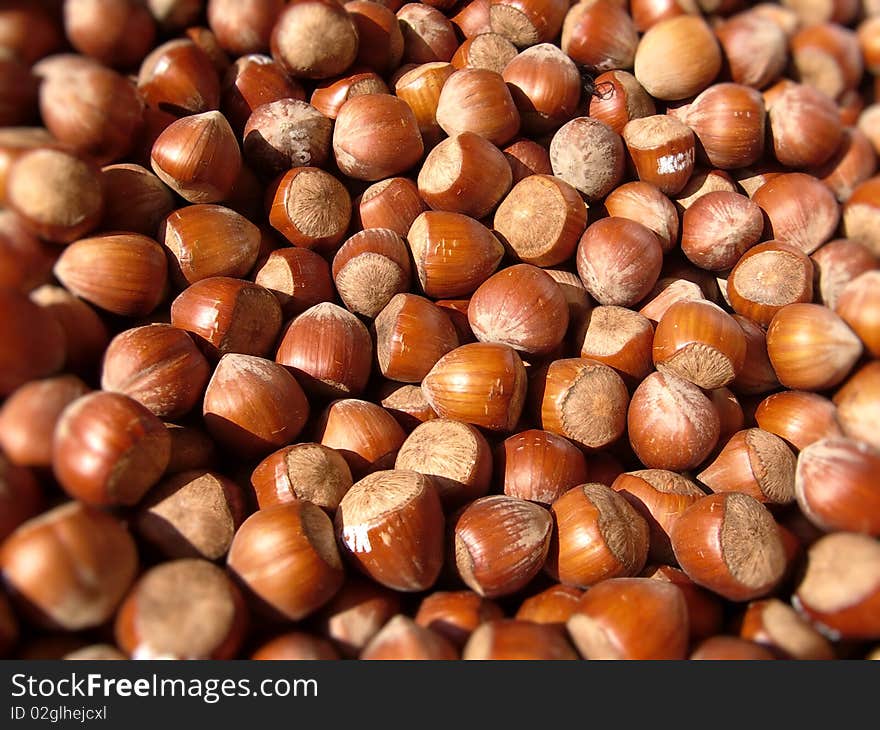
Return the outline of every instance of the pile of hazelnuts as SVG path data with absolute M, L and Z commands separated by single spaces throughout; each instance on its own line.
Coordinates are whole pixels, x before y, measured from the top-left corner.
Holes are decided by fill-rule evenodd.
M 67 0 L 9 1 L 0 13 L 0 656 L 27 658 L 324 659 L 880 659 L 880 8 L 879 0 L 580 0 Z

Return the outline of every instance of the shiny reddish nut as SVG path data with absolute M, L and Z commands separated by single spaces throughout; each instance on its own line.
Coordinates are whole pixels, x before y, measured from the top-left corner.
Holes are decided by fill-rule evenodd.
M 398 383 L 393 381 L 386 381 L 378 390 L 376 395 L 379 399 L 379 404 L 390 413 L 405 431 L 410 431 L 422 423 L 432 420 L 438 417 L 425 398 L 420 385 Z
M 359 657 L 362 660 L 426 660 L 439 661 L 454 660 L 459 658 L 457 649 L 442 635 L 419 625 L 411 619 L 399 613 L 389 621 L 370 641 L 364 648 Z
M 663 253 L 658 236 L 644 225 L 624 218 L 612 217 L 598 220 L 587 228 L 578 245 L 576 262 L 578 271 L 586 289 L 601 305 L 631 306 L 645 297 L 656 283 L 661 271 Z
M 429 404 L 440 416 L 498 431 L 512 431 L 518 422 L 523 408 L 526 392 L 526 371 L 520 358 L 514 350 L 507 345 L 496 343 L 474 343 L 458 347 L 441 358 L 424 378 L 422 387 Z
M 490 20 L 490 0 L 475 0 L 465 3 L 458 12 L 451 19 L 455 29 L 467 39 L 483 33 L 492 32 Z
M 374 472 L 355 483 L 340 502 L 335 521 L 337 536 L 349 557 L 362 571 L 379 583 L 394 590 L 408 592 L 427 590 L 437 579 L 443 562 L 444 518 L 438 495 L 429 477 L 406 470 L 387 470 Z
M 715 191 L 740 192 L 736 182 L 730 174 L 722 170 L 698 167 L 695 166 L 693 173 L 684 188 L 677 194 L 672 197 L 675 206 L 680 215 L 702 196 Z
M 863 345 L 856 335 L 837 314 L 820 305 L 799 303 L 786 306 L 775 315 L 768 328 L 767 335 L 768 354 L 781 384 L 791 389 L 816 391 L 828 389 L 842 382 L 850 372 L 862 353 Z
M 142 539 L 169 559 L 188 558 L 201 558 L 212 561 L 221 559 L 226 555 L 236 531 L 246 517 L 246 504 L 244 492 L 236 483 L 215 472 L 200 469 L 182 472 L 164 480 L 152 490 L 140 505 L 132 525 Z
M 819 440 L 843 435 L 834 403 L 819 394 L 792 390 L 773 394 L 761 401 L 756 409 L 755 418 L 759 427 L 782 438 L 798 451 Z
M 422 157 L 424 146 L 415 115 L 409 105 L 401 99 L 385 94 L 372 94 L 352 97 L 340 109 L 334 128 L 332 147 L 338 167 L 346 175 L 361 180 L 375 181 L 396 175 L 409 169 Z
M 593 587 L 584 594 L 567 624 L 568 633 L 581 655 L 588 659 L 605 659 L 672 660 L 685 658 L 688 645 L 688 611 L 683 594 L 675 585 L 646 578 L 616 578 L 607 580 Z
M 407 178 L 395 177 L 378 182 L 368 187 L 355 203 L 355 216 L 360 219 L 361 226 L 365 229 L 370 228 L 385 228 L 393 230 L 402 237 L 406 237 L 413 222 L 427 207 L 420 197 L 415 183 Z
M 294 441 L 305 426 L 309 413 L 309 404 L 303 391 L 293 375 L 282 365 L 260 357 L 229 352 L 221 358 L 206 388 L 202 409 L 205 426 L 210 435 L 223 447 L 246 459 L 266 456 L 271 452 Z
M 359 395 L 365 388 L 370 375 L 372 359 L 372 343 L 366 327 L 350 312 L 328 301 L 312 307 L 296 317 L 288 326 L 281 337 L 275 357 L 276 361 L 290 368 L 300 380 L 307 392 L 329 397 L 342 397 Z
M 472 295 L 468 309 L 468 317 L 471 329 L 479 341 L 505 344 L 526 355 L 545 355 L 556 349 L 561 343 L 567 331 L 569 310 L 562 291 L 552 278 L 540 269 L 528 264 L 517 264 L 490 276 Z
M 394 93 L 410 107 L 416 119 L 425 147 L 429 149 L 446 136 L 437 121 L 437 110 L 442 89 L 446 81 L 457 69 L 452 64 L 444 61 L 433 61 L 417 65 L 399 76 L 394 85 Z
M 858 276 L 842 288 L 834 310 L 853 330 L 860 338 L 869 352 L 875 357 L 880 356 L 880 305 L 880 301 L 877 297 L 877 288 L 880 283 L 880 271 L 868 271 Z
M 264 607 L 291 620 L 298 620 L 313 613 L 330 600 L 342 585 L 344 578 L 343 566 L 336 546 L 331 519 L 320 508 L 306 501 L 294 501 L 256 512 L 247 519 L 235 534 L 227 560 L 229 569 Z
M 520 129 L 520 116 L 509 90 L 501 74 L 484 69 L 467 68 L 455 71 L 444 84 L 439 97 L 436 115 L 437 123 L 448 135 L 453 136 L 468 131 L 472 132 L 499 146 L 511 141 Z
M 290 170 L 281 178 L 274 192 L 269 213 L 269 223 L 293 245 L 321 251 L 334 250 L 346 235 L 351 217 L 351 198 L 344 186 L 331 174 L 315 167 L 298 167 Z
M 298 82 L 292 79 L 278 62 L 266 55 L 258 54 L 248 54 L 240 57 L 233 62 L 222 79 L 220 107 L 234 130 L 238 133 L 242 131 L 251 113 L 260 106 L 282 99 L 290 99 L 305 100 L 305 92 Z
M 3 344 L 0 348 L 0 395 L 5 396 L 29 381 L 48 376 L 60 370 L 65 361 L 65 333 L 58 321 L 49 309 L 31 301 L 26 295 L 13 289 L 0 289 L 0 340 Z
M 679 515 L 670 536 L 676 559 L 684 572 L 696 583 L 731 601 L 745 601 L 764 596 L 774 589 L 782 578 L 786 567 L 786 557 L 778 526 L 770 512 L 759 502 L 746 494 L 732 492 L 712 495 L 700 499 Z
M 337 660 L 341 657 L 330 641 L 301 632 L 289 632 L 276 637 L 263 644 L 250 656 L 250 660 L 277 661 L 330 660 Z
M 520 621 L 529 621 L 533 623 L 542 624 L 564 628 L 565 624 L 575 610 L 578 602 L 583 593 L 579 588 L 557 584 L 524 600 L 520 605 L 515 615 L 516 619 Z
M 867 535 L 839 532 L 821 538 L 808 549 L 806 571 L 792 598 L 793 606 L 821 632 L 833 641 L 877 639 L 880 635 L 880 543 Z
M 421 626 L 443 636 L 457 648 L 462 648 L 476 629 L 485 623 L 502 619 L 505 615 L 496 603 L 472 591 L 462 590 L 460 591 L 439 591 L 426 596 L 419 605 L 414 621 Z
M 625 159 L 624 145 L 620 135 L 604 122 L 588 117 L 578 117 L 563 125 L 552 137 L 549 150 L 553 174 L 560 178 L 583 194 L 590 201 L 601 199 L 615 188 L 621 181 L 624 175 Z
M 391 380 L 408 383 L 420 383 L 440 358 L 459 346 L 458 333 L 445 311 L 427 299 L 411 294 L 396 294 L 376 317 L 374 324 L 377 360 L 381 374 Z
M 648 560 L 668 564 L 674 561 L 669 535 L 677 517 L 689 506 L 705 493 L 691 480 L 674 472 L 657 469 L 648 469 L 621 474 L 611 483 L 611 488 L 625 498 L 648 525 Z
M 447 419 L 437 418 L 418 425 L 406 438 L 397 454 L 394 469 L 418 472 L 430 478 L 445 509 L 456 508 L 484 495 L 489 491 L 492 473 L 492 456 L 489 444 L 477 428 L 469 424 Z
M 334 286 L 329 263 L 317 253 L 308 249 L 297 247 L 285 247 L 272 252 L 264 262 L 255 269 L 254 282 L 272 292 L 280 303 L 283 319 L 291 318 L 319 303 L 332 301 L 335 297 Z
M 517 183 L 500 204 L 494 216 L 493 228 L 506 242 L 522 262 L 538 266 L 552 266 L 560 264 L 570 258 L 586 225 L 587 208 L 574 188 L 560 178 L 549 175 L 531 175 Z
M 167 324 L 153 324 L 126 330 L 111 340 L 103 359 L 101 374 L 101 388 L 106 391 L 122 393 L 139 402 L 159 417 L 173 419 L 185 415 L 200 401 L 211 372 L 207 361 L 187 332 Z
M 193 26 L 185 29 L 185 36 L 198 46 L 209 58 L 219 77 L 223 76 L 230 66 L 230 59 L 226 52 L 219 43 L 216 35 L 211 29 L 203 26 Z
M 815 629 L 792 608 L 778 599 L 772 598 L 750 603 L 745 612 L 739 633 L 741 637 L 765 647 L 779 658 L 802 660 L 830 660 L 835 658 L 835 652 L 830 642 Z
M 502 495 L 494 495 L 477 499 L 459 513 L 454 521 L 454 556 L 457 573 L 467 586 L 483 597 L 494 598 L 513 594 L 525 586 L 539 573 L 547 558 L 552 532 L 552 520 L 548 510 L 528 501 Z
M 11 464 L 21 467 L 51 467 L 53 433 L 58 419 L 67 405 L 90 391 L 89 387 L 79 378 L 73 375 L 61 375 L 55 377 L 27 382 L 10 394 L 0 409 L 0 449 Z M 33 489 L 25 489 L 27 493 L 40 494 L 36 482 L 29 478 L 29 472 L 24 469 L 14 469 L 10 466 L 10 474 L 20 475 L 23 481 L 33 485 Z M 25 513 L 29 512 L 28 505 L 34 501 L 23 496 L 20 501 Z M 15 503 L 7 507 L 15 514 Z M 0 528 L 0 535 L 10 532 Z
M 747 251 L 734 266 L 727 279 L 727 293 L 730 304 L 734 311 L 759 325 L 768 326 L 777 312 L 788 305 L 812 301 L 814 272 L 813 266 L 808 256 L 797 246 L 778 241 L 769 241 L 757 245 Z
M 197 342 L 211 359 L 217 359 L 228 352 L 260 356 L 266 355 L 276 340 L 281 324 L 281 311 L 277 301 L 270 291 L 253 283 L 228 277 L 211 277 L 194 283 L 178 295 L 171 305 L 171 324 L 192 334 Z
M 716 191 L 702 196 L 687 209 L 682 218 L 681 248 L 687 259 L 701 268 L 713 271 L 723 271 L 731 268 L 739 261 L 743 254 L 762 239 L 764 222 L 761 210 L 757 204 L 744 195 L 725 191 Z
M 432 298 L 450 298 L 470 295 L 496 270 L 503 255 L 503 248 L 496 237 L 485 226 L 465 215 L 442 211 L 426 211 L 417 217 L 409 230 L 407 238 L 414 260 L 420 284 L 425 294 Z
M 268 49 L 272 28 L 284 5 L 283 0 L 249 0 L 240 3 L 235 0 L 210 0 L 207 4 L 207 18 L 209 26 L 217 37 L 218 42 L 225 51 L 238 56 L 250 53 L 262 52 Z
M 0 540 L 4 540 L 24 522 L 34 517 L 42 511 L 44 504 L 43 492 L 39 483 L 30 469 L 15 463 L 0 453 L 0 506 L 3 510 L 0 514 Z M 4 415 L 5 410 L 0 412 L 0 418 L 8 420 Z
M 88 64 L 80 68 L 75 66 L 63 72 L 48 74 L 41 80 L 39 95 L 41 117 L 46 128 L 63 145 L 102 164 L 118 160 L 129 153 L 140 130 L 142 122 L 143 104 L 134 86 L 127 78 L 105 67 Z
M 154 143 L 151 154 L 151 165 L 157 176 L 174 191 L 190 203 L 211 203 L 221 201 L 229 197 L 241 170 L 241 153 L 234 133 L 223 115 L 215 110 L 186 117 L 171 123 L 158 137 Z
M 566 660 L 577 660 L 578 656 L 565 636 L 554 627 L 517 619 L 500 619 L 484 623 L 474 631 L 463 650 L 462 660 L 549 660 L 553 661 Z
M 781 438 L 759 427 L 739 431 L 730 438 L 713 462 L 697 475 L 697 479 L 715 493 L 728 492 L 739 492 L 750 496 L 763 503 L 785 504 L 793 502 L 795 494 L 795 476 L 796 456 Z
M 863 442 L 842 438 L 821 439 L 804 448 L 798 456 L 794 488 L 800 510 L 820 529 L 830 532 L 835 531 L 860 532 L 876 537 L 880 534 L 880 492 L 877 488 L 874 476 L 880 462 L 880 451 Z
M 391 619 L 400 612 L 400 598 L 399 594 L 372 581 L 353 576 L 346 580 L 339 592 L 315 615 L 314 622 L 319 631 L 330 640 L 344 658 L 356 658 L 360 652 L 382 628 Z
M 843 232 L 846 237 L 867 246 L 874 255 L 880 253 L 880 240 L 876 228 L 876 222 L 878 218 L 878 201 L 880 201 L 880 176 L 875 176 L 857 186 L 843 208 Z
M 720 420 L 718 412 L 711 400 L 695 385 L 672 374 L 652 373 L 638 386 L 633 394 L 627 415 L 629 442 L 641 462 L 648 468 L 681 471 L 695 468 L 705 460 L 716 446 L 720 431 Z
M 829 160 L 818 168 L 814 168 L 810 171 L 831 189 L 839 202 L 844 203 L 851 197 L 855 189 L 877 172 L 877 161 L 873 146 L 865 133 L 854 127 L 846 127 L 839 148 Z
M 682 15 L 663 20 L 653 25 L 642 37 L 636 49 L 634 60 L 634 74 L 642 86 L 654 97 L 661 100 L 677 100 L 697 95 L 713 81 L 721 69 L 722 61 L 721 50 L 713 32 L 701 16 Z
M 4 126 L 13 126 L 33 123 L 37 115 L 37 101 L 39 94 L 40 81 L 27 65 L 17 58 L 7 57 L 0 64 L 0 119 Z M 511 46 L 515 56 L 517 50 Z
M 100 172 L 105 204 L 101 226 L 105 230 L 124 230 L 150 236 L 155 235 L 163 219 L 174 210 L 175 204 L 171 191 L 157 176 L 140 165 L 124 163 L 105 166 Z
M 536 142 L 521 138 L 514 141 L 505 146 L 502 150 L 511 167 L 514 184 L 531 175 L 543 174 L 550 175 L 552 171 L 548 150 Z
M 47 148 L 37 148 L 24 152 L 16 158 L 6 174 L 5 187 L 5 202 L 17 215 L 24 228 L 33 234 L 54 243 L 68 243 L 87 234 L 99 224 L 103 213 L 103 193 L 99 171 L 93 164 L 69 152 Z
M 57 248 L 35 236 L 26 229 L 19 218 L 13 211 L 6 209 L 0 213 L 0 286 L 28 292 L 34 288 L 46 284 L 50 277 L 51 270 L 59 252 Z M 4 194 L 0 190 L 0 198 Z
M 689 622 L 689 633 L 692 641 L 706 638 L 715 635 L 722 629 L 723 617 L 723 605 L 721 599 L 714 594 L 697 585 L 682 571 L 667 565 L 662 565 L 654 569 L 647 570 L 643 575 L 651 579 L 670 583 L 679 588 L 683 595 L 687 607 Z
M 270 40 L 272 55 L 293 77 L 311 79 L 323 79 L 342 74 L 351 66 L 357 55 L 359 43 L 357 25 L 341 4 L 319 0 L 308 0 L 287 6 L 278 17 L 274 24 Z M 327 44 L 314 44 L 316 35 L 326 40 Z
M 582 81 L 575 62 L 559 48 L 550 43 L 544 43 L 526 48 L 506 64 L 501 72 L 520 114 L 523 132 L 530 135 L 538 135 L 555 130 L 574 116 L 580 100 Z
M 744 428 L 745 422 L 745 415 L 741 404 L 736 395 L 729 388 L 723 387 L 707 392 L 710 398 L 718 411 L 721 425 L 719 443 L 725 442 L 736 433 Z
M 495 463 L 498 482 L 502 484 L 505 495 L 535 502 L 549 506 L 564 493 L 575 486 L 587 482 L 588 464 L 582 452 L 565 438 L 547 431 L 533 429 L 521 432 L 506 439 L 497 449 Z
M 472 132 L 464 132 L 442 141 L 427 154 L 418 175 L 419 194 L 430 208 L 464 214 L 479 219 L 488 215 L 509 191 L 512 183 L 510 166 L 502 152 L 491 142 Z
M 805 168 L 821 165 L 830 159 L 839 146 L 843 133 L 843 127 L 836 105 L 826 94 L 810 86 L 783 80 L 765 93 L 769 131 L 774 155 L 781 164 L 791 168 Z
M 399 67 L 404 49 L 404 40 L 397 17 L 392 9 L 377 3 L 368 4 L 366 0 L 353 0 L 345 3 L 345 8 L 356 25 L 359 40 L 355 66 L 365 66 L 381 73 L 388 73 Z
M 142 62 L 137 79 L 137 90 L 149 107 L 180 117 L 207 112 L 218 108 L 220 99 L 220 82 L 218 74 L 209 56 L 190 39 L 178 38 L 167 42 L 155 48 Z
M 717 635 L 703 640 L 693 651 L 688 658 L 692 660 L 719 661 L 748 661 L 775 660 L 774 656 L 769 650 L 754 642 L 739 637 L 722 635 Z
M 880 435 L 877 431 L 877 409 L 878 405 L 877 390 L 880 383 L 880 364 L 875 360 L 863 366 L 849 378 L 834 396 L 833 401 L 837 405 L 835 427 L 839 422 L 839 427 L 847 437 L 863 441 L 880 449 Z M 839 430 L 832 433 L 830 429 L 826 436 L 839 435 Z
M 297 500 L 306 500 L 330 512 L 335 512 L 341 499 L 353 483 L 351 472 L 346 461 L 337 450 L 315 443 L 300 443 L 284 447 L 263 459 L 254 470 L 250 479 L 260 509 Z
M 830 188 L 812 176 L 801 173 L 790 173 L 777 176 L 759 188 L 752 199 L 763 211 L 767 218 L 765 237 L 775 239 L 797 247 L 805 253 L 810 254 L 833 236 L 840 219 L 840 209 Z
M 170 423 L 166 423 L 171 439 L 171 455 L 165 476 L 172 475 L 191 470 L 208 469 L 214 466 L 216 462 L 216 446 L 213 441 L 200 426 L 182 426 Z
M 582 333 L 578 337 L 581 357 L 600 362 L 613 368 L 628 382 L 641 382 L 653 369 L 652 353 L 654 330 L 651 321 L 641 314 L 629 309 L 610 305 L 596 307 L 587 315 Z
M 673 304 L 684 301 L 709 301 L 701 284 L 686 278 L 673 278 L 678 272 L 688 276 L 687 272 L 679 272 L 673 271 L 671 277 L 660 278 L 649 294 L 643 301 L 644 303 L 638 313 L 646 318 L 655 326 Z M 717 300 L 717 285 L 710 295 Z
M 341 299 L 350 312 L 372 318 L 376 317 L 395 296 L 409 290 L 411 282 L 411 267 L 408 247 L 403 239 L 393 230 L 376 228 L 363 230 L 349 237 L 333 258 L 332 273 L 335 285 Z
M 747 167 L 757 162 L 762 156 L 764 150 L 766 117 L 764 101 L 759 92 L 747 86 L 731 83 L 721 83 L 713 85 L 701 93 L 688 106 L 683 120 L 693 131 L 699 143 L 700 153 L 704 155 L 712 167 L 724 169 L 735 169 Z
M 78 51 L 106 65 L 127 68 L 140 62 L 153 45 L 156 29 L 154 20 L 146 7 L 139 4 L 116 0 L 74 0 L 64 4 L 64 24 L 66 37 Z
M 610 70 L 598 75 L 593 81 L 594 92 L 589 99 L 589 116 L 605 123 L 620 135 L 627 123 L 634 119 L 656 115 L 656 107 L 652 98 L 631 73 L 621 70 Z
M 818 89 L 834 100 L 844 92 L 858 86 L 864 70 L 864 64 L 857 36 L 855 32 L 836 23 L 823 23 L 802 28 L 791 37 L 790 44 L 792 76 L 800 82 Z
M 78 502 L 68 502 L 26 522 L 4 541 L 0 550 L 0 571 L 22 613 L 39 626 L 67 631 L 76 631 L 97 627 L 111 619 L 138 572 L 138 558 L 134 540 L 119 521 L 102 511 Z
M 90 303 L 114 314 L 125 316 L 140 316 L 150 314 L 165 297 L 168 274 L 168 267 L 162 247 L 152 238 L 132 233 L 110 233 L 82 239 L 66 247 L 54 267 L 54 273 L 67 290 Z
M 458 42 L 452 22 L 441 12 L 437 9 L 421 3 L 407 3 L 398 9 L 396 13 L 404 41 L 403 62 L 419 64 L 441 61 L 446 62 L 450 61 L 458 46 Z
M 569 439 L 579 446 L 590 449 L 599 449 L 616 441 L 625 431 L 626 410 L 629 402 L 629 396 L 624 382 L 612 368 L 599 362 L 582 358 L 557 359 L 540 370 L 535 376 L 531 398 L 536 421 L 541 428 Z
M 682 191 L 693 173 L 695 158 L 695 139 L 693 131 L 675 117 L 663 114 L 634 119 L 627 123 L 622 132 L 622 136 L 640 181 L 655 185 L 663 194 L 674 195 Z
M 637 575 L 645 565 L 649 546 L 649 529 L 646 520 L 621 495 L 603 484 L 589 483 L 572 488 L 555 501 L 551 507 L 554 518 L 555 528 L 545 569 L 547 573 L 564 584 L 582 588 L 593 586 L 609 578 Z
M 600 72 L 615 69 L 626 69 L 632 67 L 638 41 L 638 35 L 634 24 L 626 8 L 610 0 L 593 0 L 592 2 L 578 3 L 569 8 L 562 27 L 561 49 L 577 63 Z
M 503 35 L 491 31 L 466 38 L 458 48 L 450 61 L 451 65 L 457 70 L 463 68 L 481 68 L 501 73 L 510 61 L 517 56 L 518 51 L 515 45 Z
M 122 650 L 133 659 L 230 659 L 236 655 L 244 639 L 248 618 L 244 599 L 225 571 L 206 560 L 183 559 L 164 563 L 149 570 L 139 579 L 120 607 L 114 626 L 116 640 Z
M 785 69 L 788 55 L 787 50 L 788 40 L 785 32 L 777 23 L 757 13 L 740 13 L 733 16 L 714 29 L 727 62 L 732 80 L 736 83 L 762 90 L 778 79 Z
M 659 238 L 664 252 L 671 250 L 678 243 L 679 229 L 679 215 L 673 203 L 654 185 L 640 181 L 622 184 L 607 196 L 604 202 L 605 208 L 610 216 L 624 218 L 640 223 L 653 231 Z
M 274 177 L 294 167 L 312 166 L 322 167 L 328 158 L 331 144 L 332 121 L 312 105 L 298 99 L 280 99 L 257 107 L 248 118 L 243 131 L 243 155 L 248 164 L 257 172 L 267 177 Z
M 323 445 L 338 450 L 347 462 L 355 480 L 370 472 L 390 467 L 407 436 L 392 415 L 382 407 L 372 402 L 348 398 L 334 401 L 323 412 L 314 427 L 315 438 Z
M 742 330 L 733 318 L 716 305 L 698 300 L 676 302 L 663 315 L 656 328 L 653 344 L 653 360 L 659 372 L 672 373 L 706 390 L 720 388 L 731 383 L 744 366 L 746 351 L 746 340 Z
M 467 317 L 467 311 L 469 304 L 469 299 L 442 299 L 434 301 L 449 317 L 458 334 L 460 344 L 468 344 L 477 341 L 471 330 Z
M 63 343 L 65 351 L 65 365 L 68 370 L 83 375 L 91 373 L 100 360 L 110 339 L 105 322 L 91 306 L 62 287 L 45 285 L 31 292 L 30 299 L 42 309 L 47 311 L 61 327 Z M 47 324 L 51 331 L 53 325 Z
M 124 395 L 114 393 L 98 392 L 83 396 L 72 403 L 63 411 L 56 426 L 53 442 L 52 466 L 55 477 L 66 492 L 76 499 L 96 506 L 126 506 L 136 504 L 161 477 L 170 459 L 171 439 L 165 426 L 158 418 L 138 402 Z
M 559 35 L 568 7 L 567 3 L 554 0 L 525 1 L 521 0 L 492 0 L 488 5 L 488 16 L 489 24 L 493 32 L 501 34 L 519 47 L 525 47 L 554 40 Z

